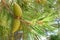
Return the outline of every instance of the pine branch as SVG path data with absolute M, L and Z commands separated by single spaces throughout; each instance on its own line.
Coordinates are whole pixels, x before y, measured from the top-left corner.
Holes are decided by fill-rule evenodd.
M 10 7 L 6 2 L 5 0 L 1 0 L 2 4 L 10 13 L 15 19 L 16 17 L 15 18 L 14 14 L 10 8 Z M 22 18 L 20 18 L 20 20 L 23 24 L 24 23 L 28 25 L 32 25 L 31 21 L 25 20 Z M 38 20 L 36 23 L 41 24 Z

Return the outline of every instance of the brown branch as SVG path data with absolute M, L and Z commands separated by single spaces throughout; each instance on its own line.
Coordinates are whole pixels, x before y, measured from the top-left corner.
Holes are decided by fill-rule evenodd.
M 43 24 L 44 22 L 40 20 L 41 21 L 37 21 L 38 24 Z
M 21 19 L 19 20 L 23 23 L 27 23 L 25 24 L 31 25 L 31 22 L 27 20 Z

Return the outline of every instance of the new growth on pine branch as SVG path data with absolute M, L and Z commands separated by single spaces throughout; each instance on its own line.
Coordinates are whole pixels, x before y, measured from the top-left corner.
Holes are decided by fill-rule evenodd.
M 8 10 L 6 11 L 9 11 L 11 15 L 15 18 L 16 18 L 14 15 L 13 11 L 11 10 L 9 4 L 6 3 L 6 0 L 1 0 L 2 5 Z M 32 25 L 32 22 L 27 20 L 25 20 L 22 18 L 20 18 L 20 20 L 23 24 L 24 23 L 28 25 Z M 38 24 L 41 24 L 40 21 L 35 22 Z

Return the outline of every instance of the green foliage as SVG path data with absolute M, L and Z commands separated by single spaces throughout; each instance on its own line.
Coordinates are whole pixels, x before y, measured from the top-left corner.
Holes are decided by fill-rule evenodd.
M 60 39 L 59 35 L 51 35 L 49 39 L 50 40 L 60 40 Z
M 57 6 L 56 5 L 59 5 L 56 3 L 55 5 L 54 2 L 56 2 L 55 0 L 47 0 L 47 3 L 45 5 L 39 4 L 34 1 L 34 0 L 27 0 L 27 1 L 24 1 L 24 0 L 13 0 L 12 4 L 7 3 L 10 5 L 10 9 L 13 12 L 13 3 L 14 1 L 17 2 L 21 7 L 23 11 L 23 14 L 22 17 L 25 20 L 29 21 L 33 23 L 33 25 L 29 25 L 24 23 L 21 23 L 23 29 L 22 30 L 23 31 L 23 35 L 24 35 L 24 40 L 36 40 L 37 39 L 38 40 L 39 39 L 40 35 L 45 35 L 46 31 L 45 30 L 50 31 L 50 32 L 53 32 L 54 30 L 58 28 L 55 28 L 55 26 L 52 26 L 52 24 L 51 24 L 56 18 L 58 16 L 59 13 L 58 13 L 59 11 L 57 10 Z M 3 37 L 1 38 L 2 35 L 5 37 L 4 35 L 8 35 L 8 34 L 10 35 L 12 30 L 12 20 L 13 20 L 13 16 L 8 12 L 9 10 L 8 10 L 5 7 L 1 9 L 3 9 L 2 12 L 0 12 L 0 29 L 1 29 L 0 31 L 0 34 L 2 34 L 1 36 L 0 36 L 1 40 L 5 40 Z M 41 21 L 43 22 L 43 24 L 40 24 L 36 22 Z M 2 34 L 3 32 L 2 32 L 4 30 L 4 35 Z M 2 26 L 4 27 L 2 28 Z M 7 38 L 6 40 L 8 40 Z M 21 31 L 19 30 L 19 31 Z M 2 29 L 1 28 L 2 28 Z M 1 30 L 2 30 L 2 31 Z M 39 37 L 38 36 L 39 36 Z M 3 38 L 3 39 L 2 39 Z M 35 39 L 36 38 L 36 39 Z

